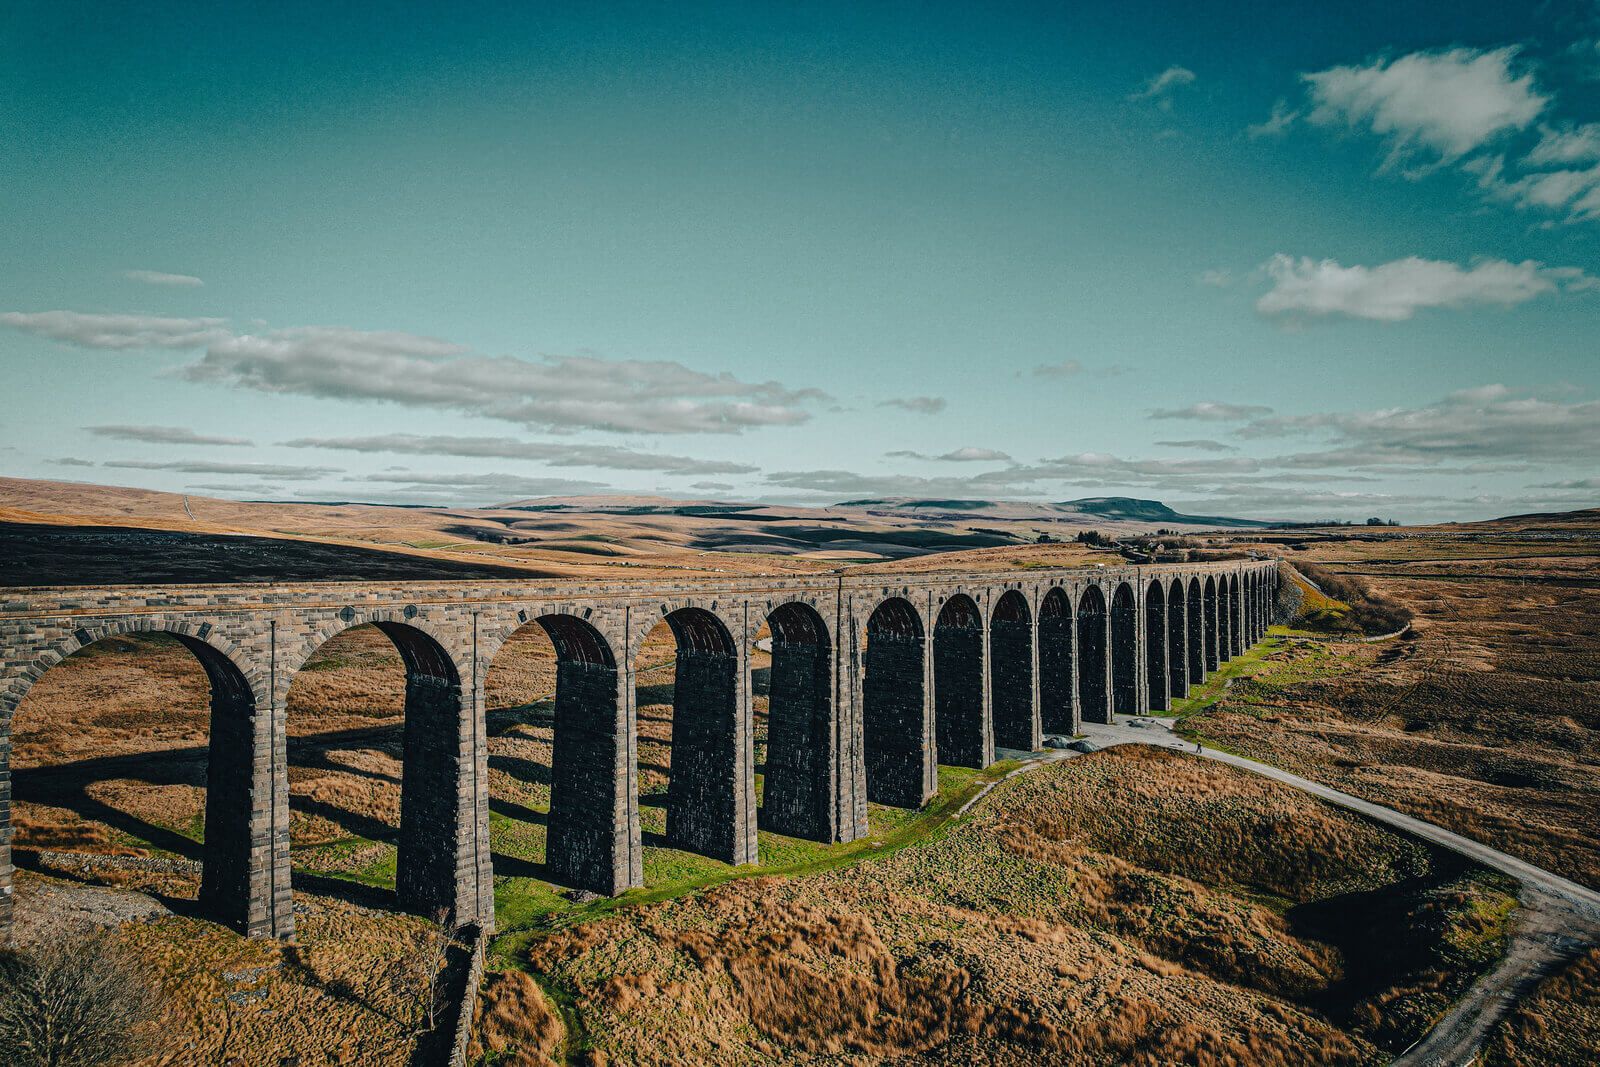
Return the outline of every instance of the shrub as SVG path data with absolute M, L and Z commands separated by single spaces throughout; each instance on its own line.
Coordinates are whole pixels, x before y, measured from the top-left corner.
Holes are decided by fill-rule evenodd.
M 1374 591 L 1349 576 L 1340 574 L 1326 567 L 1308 563 L 1298 564 L 1300 572 L 1326 595 L 1349 604 L 1349 610 L 1343 621 L 1346 628 L 1370 635 L 1393 633 L 1410 623 L 1413 617 L 1411 610 L 1396 600 Z
M 0 1062 L 25 1067 L 95 1067 L 123 1062 L 154 1050 L 156 1018 L 160 1007 L 160 991 L 140 960 L 104 934 L 68 934 L 26 951 L 10 951 L 0 954 Z

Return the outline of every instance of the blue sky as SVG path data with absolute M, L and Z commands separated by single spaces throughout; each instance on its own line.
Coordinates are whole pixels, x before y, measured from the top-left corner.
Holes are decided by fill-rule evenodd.
M 331 14 L 324 5 L 78 5 L 19 4 L 0 36 L 0 187 L 8 254 L 0 258 L 0 352 L 13 392 L 0 428 L 0 472 L 239 497 L 482 504 L 535 495 L 611 491 L 818 503 L 880 495 L 1041 499 L 1118 494 L 1252 517 L 1450 519 L 1600 504 L 1600 5 L 1236 4 L 708 6 L 478 5 L 463 13 L 393 3 Z

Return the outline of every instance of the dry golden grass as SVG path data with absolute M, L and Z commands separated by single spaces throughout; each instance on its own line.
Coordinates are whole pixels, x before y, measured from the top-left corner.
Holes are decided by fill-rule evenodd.
M 1485 1063 L 1493 1067 L 1514 1067 L 1526 1064 L 1540 1064 L 1546 1067 L 1592 1067 L 1600 1053 L 1600 947 L 1586 953 L 1541 984 L 1534 994 L 1523 1001 L 1492 1037 L 1485 1050 Z
M 1167 753 L 1113 752 L 1043 769 L 998 788 L 970 819 L 940 838 L 852 868 L 805 879 L 752 879 L 557 931 L 532 945 L 525 963 L 570 997 L 583 1025 L 580 1044 L 592 1062 L 629 1064 L 790 1062 L 1249 1064 L 1378 1062 L 1381 1056 L 1355 1012 L 1381 998 L 1409 1005 L 1413 991 L 1381 983 L 1347 989 L 1337 946 L 1304 938 L 1290 908 L 1415 878 L 1447 878 L 1421 848 L 1271 783 Z M 548 1053 L 547 1006 L 530 1013 L 530 1032 L 519 1038 L 511 1019 L 496 1022 L 496 1041 Z M 1332 997 L 1346 1030 L 1314 1007 Z M 1483 899 L 1476 889 L 1463 892 L 1462 911 Z
M 1437 536 L 1393 542 L 1332 541 L 1315 544 L 1303 554 L 1365 583 L 1415 611 L 1411 635 L 1382 645 L 1312 644 L 1274 654 L 1260 680 L 1235 686 L 1187 725 L 1237 751 L 1426 819 L 1593 886 L 1600 886 L 1600 854 L 1592 828 L 1600 822 L 1600 585 L 1600 557 L 1588 540 L 1554 546 L 1504 535 L 1493 541 L 1454 541 Z M 1309 654 L 1337 671 L 1298 671 L 1287 659 Z
M 481 990 L 474 1027 L 474 1037 L 468 1052 L 469 1060 L 476 1062 L 490 1060 L 499 1067 L 556 1067 L 556 1056 L 565 1037 L 565 1029 L 559 1016 L 532 976 L 518 970 L 489 974 Z

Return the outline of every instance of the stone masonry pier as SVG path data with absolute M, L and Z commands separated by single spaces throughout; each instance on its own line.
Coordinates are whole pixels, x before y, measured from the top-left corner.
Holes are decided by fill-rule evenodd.
M 678 646 L 667 833 L 673 845 L 737 864 L 756 863 L 756 827 L 825 842 L 851 841 L 867 833 L 867 802 L 918 808 L 934 794 L 939 763 L 981 767 L 994 761 L 996 747 L 1032 750 L 1046 733 L 1074 733 L 1080 722 L 1110 723 L 1112 714 L 1163 708 L 1266 632 L 1277 578 L 1272 561 L 1231 562 L 999 572 L 612 582 L 336 583 L 0 589 L 0 939 L 10 928 L 12 901 L 10 750 L 13 717 L 32 684 L 63 658 L 104 637 L 135 632 L 170 633 L 197 657 L 211 682 L 211 714 L 201 905 L 209 915 L 254 937 L 292 937 L 286 699 L 293 676 L 323 643 L 347 628 L 372 623 L 393 642 L 407 669 L 397 890 L 400 906 L 426 915 L 446 908 L 460 921 L 493 928 L 484 681 L 497 652 L 521 627 L 539 626 L 549 635 L 558 657 L 547 869 L 560 884 L 610 895 L 642 884 L 634 672 L 644 636 L 665 618 Z M 768 745 L 762 806 L 756 800 L 750 651 L 763 624 L 773 633 Z

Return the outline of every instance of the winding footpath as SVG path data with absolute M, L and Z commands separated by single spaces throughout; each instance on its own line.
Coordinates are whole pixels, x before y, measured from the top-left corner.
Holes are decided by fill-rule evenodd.
M 1272 779 L 1509 875 L 1519 881 L 1521 904 L 1517 928 L 1506 955 L 1497 967 L 1479 979 L 1427 1035 L 1393 1062 L 1396 1067 L 1459 1067 L 1473 1063 L 1486 1037 L 1541 980 L 1600 939 L 1600 893 L 1461 835 L 1269 765 L 1213 749 L 1197 751 L 1194 744 L 1174 736 L 1170 719 L 1119 716 L 1115 725 L 1083 724 L 1083 736 L 1099 745 L 1144 744 L 1186 751 Z

